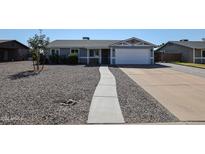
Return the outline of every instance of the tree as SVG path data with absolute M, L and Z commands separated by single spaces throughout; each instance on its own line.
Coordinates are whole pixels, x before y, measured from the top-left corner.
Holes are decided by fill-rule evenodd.
M 43 70 L 45 62 L 45 60 L 48 50 L 47 45 L 48 47 L 49 41 L 49 37 L 45 37 L 47 36 L 44 34 L 42 34 L 42 30 L 38 30 L 41 32 L 39 34 L 35 34 L 33 37 L 29 38 L 28 42 L 29 48 L 30 46 L 30 51 L 32 55 L 33 64 L 34 70 L 35 71 L 39 72 Z M 40 57 L 42 53 L 44 59 L 42 65 L 41 70 L 40 67 Z

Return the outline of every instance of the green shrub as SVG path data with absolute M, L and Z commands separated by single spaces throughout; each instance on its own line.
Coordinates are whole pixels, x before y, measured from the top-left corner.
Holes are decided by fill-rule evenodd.
M 67 56 L 60 56 L 59 58 L 60 64 L 68 64 L 69 61 Z
M 71 53 L 68 58 L 69 65 L 70 64 L 74 65 L 78 64 L 78 55 L 74 53 Z
M 57 55 L 51 55 L 49 58 L 52 64 L 59 64 L 59 56 Z

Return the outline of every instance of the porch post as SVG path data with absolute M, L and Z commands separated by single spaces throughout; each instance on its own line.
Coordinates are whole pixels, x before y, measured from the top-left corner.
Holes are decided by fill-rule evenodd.
M 193 50 L 193 63 L 195 63 L 195 47 Z
M 112 65 L 113 64 L 112 61 L 112 48 L 110 48 L 110 64 Z
M 201 48 L 201 65 L 203 61 L 203 58 L 202 60 L 203 57 L 203 53 Z
M 89 64 L 89 49 L 87 49 L 87 64 Z
M 101 64 L 101 55 L 102 49 L 100 49 L 99 52 L 99 64 Z

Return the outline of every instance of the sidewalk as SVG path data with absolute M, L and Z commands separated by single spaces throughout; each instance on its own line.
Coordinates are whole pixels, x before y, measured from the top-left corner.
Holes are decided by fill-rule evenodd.
M 116 83 L 115 78 L 109 70 L 107 66 L 101 66 L 99 70 L 100 70 L 101 78 L 96 89 L 92 100 L 90 109 L 87 123 L 124 123 L 124 119 L 121 111 L 118 99 L 116 88 Z

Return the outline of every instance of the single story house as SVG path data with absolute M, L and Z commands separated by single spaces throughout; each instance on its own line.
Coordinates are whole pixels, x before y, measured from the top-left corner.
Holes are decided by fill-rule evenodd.
M 157 49 L 156 51 L 155 49 L 155 53 L 159 52 L 163 53 L 180 54 L 181 54 L 181 61 L 185 62 L 198 63 L 205 63 L 205 41 L 193 41 L 185 40 L 182 40 L 178 41 L 170 41 L 165 44 Z
M 25 45 L 15 40 L 0 40 L 0 61 L 12 61 L 27 60 L 29 53 L 29 48 Z
M 150 64 L 154 63 L 154 53 L 153 48 L 156 46 L 153 44 L 148 42 L 134 37 L 129 39 L 123 40 L 90 40 L 89 37 L 85 37 L 81 40 L 56 40 L 52 42 L 48 45 L 49 49 L 49 56 L 56 55 L 56 54 L 60 56 L 67 56 L 71 53 L 76 53 L 78 56 L 78 62 L 84 64 Z

